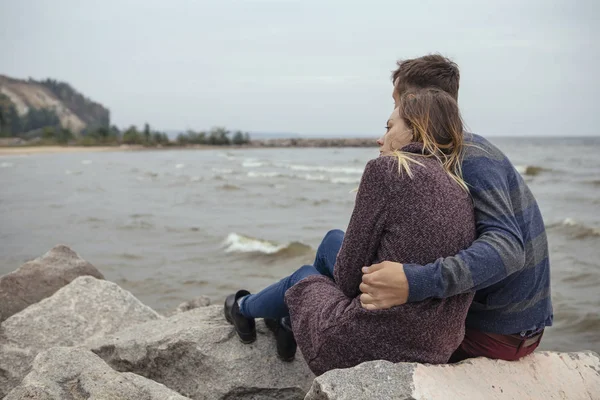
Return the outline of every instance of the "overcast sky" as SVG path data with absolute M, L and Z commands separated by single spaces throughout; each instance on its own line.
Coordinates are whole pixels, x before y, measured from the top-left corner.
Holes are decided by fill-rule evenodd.
M 66 81 L 87 96 L 111 109 L 111 121 L 120 127 L 147 122 L 159 129 L 202 129 L 217 125 L 257 132 L 293 132 L 309 135 L 324 134 L 374 136 L 381 134 L 392 107 L 390 73 L 398 59 L 438 52 L 453 58 L 461 68 L 460 104 L 466 124 L 474 131 L 486 135 L 598 135 L 600 79 L 600 0 L 468 0 L 438 1 L 216 0 L 212 1 L 156 0 L 109 0 L 97 1 L 67 0 L 0 0 L 0 73 L 19 78 L 53 78 Z

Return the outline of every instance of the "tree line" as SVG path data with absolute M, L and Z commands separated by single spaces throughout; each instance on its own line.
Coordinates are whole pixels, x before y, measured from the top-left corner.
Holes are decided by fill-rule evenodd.
M 166 133 L 152 129 L 147 122 L 140 131 L 134 124 L 122 131 L 114 125 L 97 125 L 84 129 L 78 136 L 68 129 L 61 126 L 59 118 L 55 110 L 48 108 L 42 108 L 38 109 L 30 108 L 26 114 L 19 115 L 15 106 L 8 97 L 0 92 L 0 137 L 16 137 L 28 140 L 34 140 L 34 144 L 58 144 L 65 145 L 70 144 L 87 146 L 100 145 L 117 145 L 121 144 L 151 146 L 185 145 L 242 145 L 250 143 L 250 135 L 246 132 L 239 131 L 232 132 L 223 127 L 215 127 L 207 131 L 196 131 L 190 130 L 177 136 L 175 142 L 171 141 Z M 62 90 L 67 90 L 62 86 L 56 86 Z M 44 82 L 49 85 L 54 82 Z

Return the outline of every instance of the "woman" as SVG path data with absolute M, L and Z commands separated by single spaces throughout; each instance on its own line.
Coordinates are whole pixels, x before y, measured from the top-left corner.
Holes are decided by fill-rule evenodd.
M 331 369 L 351 367 L 366 361 L 380 359 L 396 362 L 446 363 L 464 336 L 464 323 L 473 294 L 466 294 L 444 299 L 431 299 L 418 303 L 410 303 L 387 310 L 370 311 L 362 308 L 359 299 L 362 267 L 386 260 L 424 265 L 438 258 L 453 255 L 469 246 L 475 238 L 475 225 L 472 204 L 460 170 L 463 145 L 463 128 L 457 104 L 451 96 L 440 90 L 431 88 L 409 92 L 404 95 L 388 121 L 386 134 L 378 141 L 381 156 L 368 162 L 361 180 L 353 213 L 345 236 L 339 231 L 330 231 L 319 248 L 314 266 L 304 266 L 290 276 L 254 295 L 240 291 L 226 300 L 225 313 L 244 343 L 256 339 L 254 317 L 279 318 L 290 315 L 294 334 L 303 355 L 312 371 L 318 375 Z M 286 329 L 275 325 L 278 335 L 278 348 L 280 355 L 286 351 L 283 345 Z

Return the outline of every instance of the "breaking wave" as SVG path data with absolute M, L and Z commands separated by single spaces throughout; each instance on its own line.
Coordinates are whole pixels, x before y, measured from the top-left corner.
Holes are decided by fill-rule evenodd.
M 345 174 L 357 174 L 362 175 L 364 168 L 351 167 L 347 167 L 329 166 L 331 167 L 323 166 L 318 166 L 296 165 L 286 165 L 285 167 L 296 171 L 319 172 L 326 172 Z
M 285 244 L 280 244 L 276 242 L 242 235 L 234 232 L 229 234 L 223 243 L 224 250 L 228 253 L 250 253 L 274 256 L 294 257 L 304 255 L 312 252 L 312 248 L 304 243 L 298 242 L 293 242 Z
M 596 228 L 592 228 L 585 225 L 571 218 L 567 218 L 562 221 L 548 226 L 549 230 L 559 232 L 573 239 L 600 238 L 600 229 Z
M 270 171 L 251 171 L 247 173 L 247 177 L 252 178 L 281 178 L 301 180 L 323 182 L 338 184 L 355 184 L 360 182 L 361 178 L 360 176 L 350 177 L 332 177 L 322 174 L 293 174 Z

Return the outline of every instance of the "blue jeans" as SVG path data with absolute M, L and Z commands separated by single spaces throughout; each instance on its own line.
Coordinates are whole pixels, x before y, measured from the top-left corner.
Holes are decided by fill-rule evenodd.
M 249 295 L 243 298 L 240 305 L 240 311 L 245 317 L 252 318 L 265 318 L 280 319 L 289 316 L 289 311 L 285 301 L 285 294 L 288 289 L 301 280 L 312 275 L 324 275 L 334 280 L 333 272 L 336 259 L 344 238 L 344 232 L 340 230 L 331 230 L 325 236 L 318 248 L 313 265 L 304 265 L 289 276 L 255 294 Z

